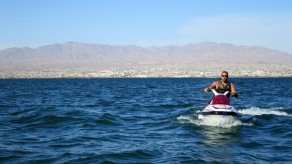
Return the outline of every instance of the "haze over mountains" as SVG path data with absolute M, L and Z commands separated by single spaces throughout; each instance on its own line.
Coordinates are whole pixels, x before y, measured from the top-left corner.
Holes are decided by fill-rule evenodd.
M 83 43 L 69 42 L 62 44 L 57 44 L 42 46 L 34 49 L 32 48 L 11 48 L 0 51 L 0 61 L 1 69 L 14 69 L 31 68 L 54 67 L 96 66 L 130 65 L 149 64 L 169 64 L 173 63 L 178 64 L 220 63 L 257 64 L 292 64 L 292 55 L 287 53 L 262 47 L 246 46 L 236 46 L 231 44 L 207 42 L 196 44 L 190 44 L 182 46 L 171 45 L 169 46 L 159 46 L 146 47 L 132 46 L 117 46 L 98 44 L 91 44 Z

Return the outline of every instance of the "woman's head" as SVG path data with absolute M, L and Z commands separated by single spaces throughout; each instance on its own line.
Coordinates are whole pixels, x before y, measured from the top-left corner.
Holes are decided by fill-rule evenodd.
M 225 82 L 226 80 L 227 82 L 228 76 L 228 72 L 226 71 L 222 71 L 221 76 L 221 80 Z

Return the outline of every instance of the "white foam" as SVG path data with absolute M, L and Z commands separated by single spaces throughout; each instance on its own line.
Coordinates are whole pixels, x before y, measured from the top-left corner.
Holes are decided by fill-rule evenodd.
M 223 116 L 213 117 L 206 117 L 202 119 L 198 119 L 194 116 L 190 115 L 182 115 L 177 117 L 178 122 L 182 124 L 188 123 L 189 124 L 194 124 L 198 126 L 208 126 L 219 127 L 228 128 L 236 126 L 253 126 L 253 124 L 248 123 L 244 123 L 240 120 L 236 119 L 237 120 L 226 118 L 221 117 Z
M 183 124 L 186 123 L 190 123 L 195 124 L 195 123 L 197 120 L 190 115 L 185 115 L 187 116 L 180 115 L 182 116 L 178 116 L 177 118 L 178 122 Z
M 208 126 L 219 127 L 228 128 L 236 126 L 251 126 L 255 125 L 253 123 L 249 123 L 243 122 L 244 120 L 243 118 L 239 119 L 232 119 L 224 118 L 223 116 L 219 116 L 205 117 L 198 119 L 198 115 L 197 114 L 191 115 L 181 115 L 176 118 L 179 123 L 184 124 L 194 124 L 198 126 Z M 249 115 L 253 116 L 260 115 L 268 114 L 282 116 L 287 116 L 292 117 L 292 115 L 287 113 L 288 112 L 283 111 L 283 108 L 271 108 L 267 109 L 255 107 L 250 107 L 252 108 L 242 109 L 237 111 L 242 114 L 244 118 L 244 115 Z
M 229 127 L 238 126 L 242 125 L 242 122 L 238 119 L 232 116 L 227 116 L 215 115 L 212 115 L 208 116 L 204 116 L 201 120 L 200 125 L 215 126 L 220 127 L 224 127 L 228 128 Z
M 283 116 L 292 116 L 292 115 L 290 115 L 286 112 L 282 111 L 279 111 L 284 108 L 276 108 L 264 109 L 256 107 L 252 107 L 250 108 L 239 110 L 237 111 L 240 113 L 246 115 L 254 115 L 252 116 L 259 115 L 269 114 Z

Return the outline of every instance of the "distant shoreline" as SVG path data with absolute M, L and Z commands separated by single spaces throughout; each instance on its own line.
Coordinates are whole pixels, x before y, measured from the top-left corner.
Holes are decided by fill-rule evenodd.
M 71 77 L 69 78 L 0 78 L 0 80 L 49 80 L 60 79 L 58 80 L 67 79 L 82 79 L 86 80 L 99 79 L 219 79 L 219 77 L 142 77 L 144 78 L 138 77 L 104 77 L 86 78 L 79 77 L 77 78 Z M 292 77 L 230 77 L 230 79 L 288 79 L 292 78 Z
M 11 70 L 0 69 L 0 79 L 16 79 L 55 78 L 218 78 L 222 70 L 228 71 L 231 78 L 287 78 L 292 77 L 292 65 L 290 64 L 230 64 L 161 64 L 152 64 L 154 65 L 119 66 L 97 67 L 81 67 L 59 68 L 38 68 Z

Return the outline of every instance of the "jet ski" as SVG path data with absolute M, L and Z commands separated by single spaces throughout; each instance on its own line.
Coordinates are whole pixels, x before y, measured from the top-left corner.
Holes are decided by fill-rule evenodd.
M 212 89 L 212 91 L 214 94 L 214 96 L 208 105 L 201 111 L 197 111 L 198 119 L 199 119 L 206 122 L 206 123 L 216 125 L 214 126 L 220 125 L 218 126 L 225 124 L 231 124 L 235 121 L 239 120 L 239 117 L 241 117 L 241 114 L 231 105 L 230 100 L 227 96 L 228 92 L 227 90 L 224 94 L 218 93 L 217 94 L 216 90 Z

